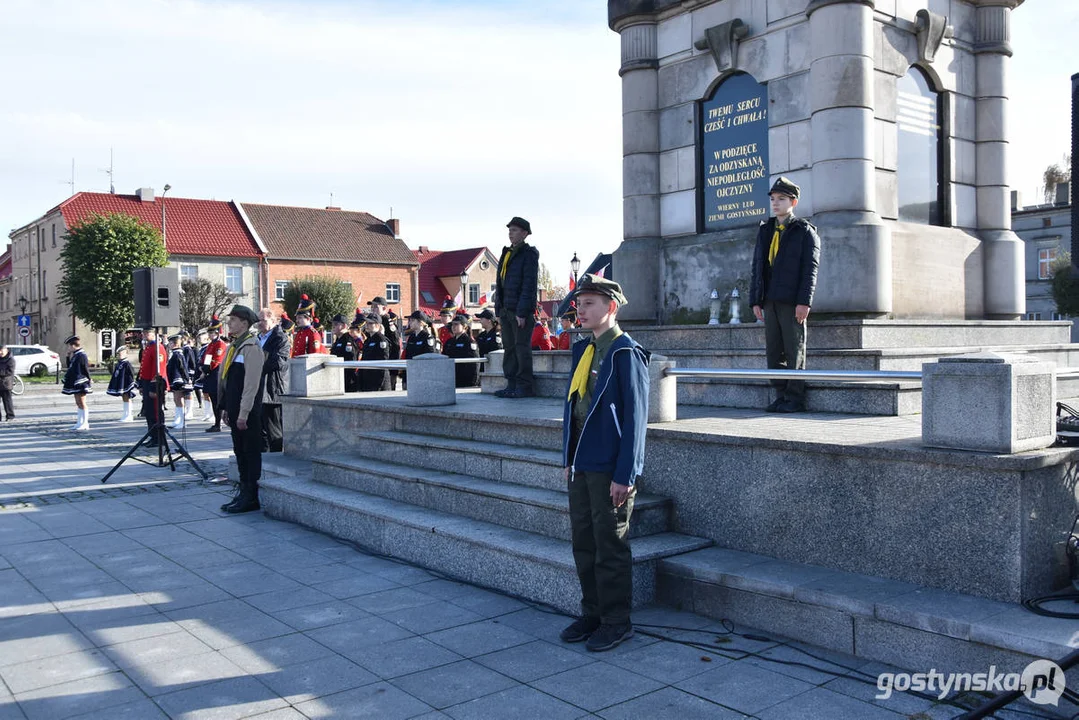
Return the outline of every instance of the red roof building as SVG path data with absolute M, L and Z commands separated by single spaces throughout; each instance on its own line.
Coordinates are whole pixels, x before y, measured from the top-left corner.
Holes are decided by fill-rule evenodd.
M 432 251 L 426 246 L 421 246 L 412 253 L 420 263 L 419 278 L 420 308 L 433 317 L 437 316 L 446 298 L 456 299 L 460 296 L 460 304 L 469 314 L 474 314 L 488 305 L 492 305 L 497 273 L 497 259 L 487 247 L 481 247 L 450 251 Z M 462 272 L 468 272 L 467 288 L 462 288 L 461 279 Z
M 203 278 L 225 285 L 238 296 L 237 302 L 257 308 L 262 306 L 265 296 L 264 248 L 247 228 L 237 204 L 232 202 L 175 197 L 157 198 L 151 188 L 144 188 L 131 195 L 85 192 L 75 194 L 27 225 L 11 232 L 13 262 L 11 295 L 28 299 L 27 314 L 31 316 L 31 335 L 27 342 L 45 344 L 57 351 L 68 334 L 80 334 L 91 363 L 105 360 L 122 340 L 112 336 L 112 332 L 95 333 L 70 315 L 70 308 L 59 301 L 55 288 L 64 273 L 60 256 L 68 229 L 94 215 L 123 214 L 131 216 L 163 232 L 170 265 L 178 268 L 181 279 Z M 0 310 L 0 338 L 14 322 L 9 313 Z

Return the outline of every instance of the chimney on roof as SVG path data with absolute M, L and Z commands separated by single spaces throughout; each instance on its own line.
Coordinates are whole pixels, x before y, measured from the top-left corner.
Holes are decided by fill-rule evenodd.
M 420 247 L 419 245 L 418 251 L 421 255 L 429 253 L 429 248 L 430 247 L 421 245 Z
M 395 238 L 400 237 L 400 220 L 391 218 L 386 221 L 386 225 L 390 230 L 393 234 Z
M 1065 181 L 1057 184 L 1056 189 L 1056 194 L 1055 203 L 1058 205 L 1068 205 L 1070 201 L 1070 181 Z
M 330 211 L 340 211 L 342 207 L 334 206 L 326 206 L 325 210 Z
M 1011 190 L 1011 209 L 1013 212 L 1018 211 L 1023 209 L 1022 200 L 1022 193 L 1017 190 Z
M 140 201 L 145 202 L 154 202 L 155 196 L 154 188 L 143 187 L 136 190 L 135 194 Z

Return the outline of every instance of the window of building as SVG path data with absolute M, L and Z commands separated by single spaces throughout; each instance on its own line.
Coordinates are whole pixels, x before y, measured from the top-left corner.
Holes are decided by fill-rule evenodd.
M 275 281 L 274 294 L 274 299 L 277 301 L 284 301 L 285 297 L 285 292 L 290 281 Z
M 1053 321 L 1061 321 L 1065 319 L 1065 316 L 1061 313 L 1053 311 L 1051 315 Z
M 942 127 L 940 95 L 933 90 L 923 72 L 916 67 L 911 67 L 907 74 L 897 80 L 898 165 L 897 169 L 899 213 L 899 221 L 933 225 L 943 225 L 943 209 L 942 194 L 944 186 L 941 176 Z
M 1025 319 L 1032 321 L 1038 321 L 1042 319 L 1042 312 L 1028 312 Z
M 51 227 L 52 243 L 52 247 L 55 248 L 57 243 L 56 244 L 57 238 L 56 226 L 54 222 Z
M 243 268 L 239 266 L 227 266 L 225 269 L 225 284 L 229 292 L 240 295 L 244 294 L 243 283 Z
M 1052 278 L 1052 266 L 1057 257 L 1057 248 L 1044 248 L 1038 250 L 1038 280 L 1047 280 Z
M 42 299 L 48 299 L 48 294 L 47 271 L 42 271 Z
M 432 293 L 428 291 L 422 291 L 421 295 L 424 301 L 429 304 L 432 304 L 436 301 Z
M 468 304 L 472 305 L 476 305 L 479 303 L 480 289 L 480 285 L 477 283 L 473 283 L 468 285 Z
M 393 304 L 400 303 L 400 283 L 387 283 L 385 287 L 385 297 L 388 304 Z
M 189 280 L 196 280 L 198 277 L 198 265 L 184 264 L 180 266 L 180 281 Z

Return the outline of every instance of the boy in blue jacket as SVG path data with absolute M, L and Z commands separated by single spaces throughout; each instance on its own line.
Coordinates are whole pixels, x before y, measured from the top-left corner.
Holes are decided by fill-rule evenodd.
M 586 649 L 596 652 L 611 649 L 634 635 L 630 617 L 632 598 L 632 557 L 627 535 L 635 492 L 635 482 L 643 467 L 649 391 L 648 353 L 619 328 L 616 317 L 620 307 L 628 303 L 618 283 L 586 273 L 575 290 L 578 319 L 582 328 L 592 331 L 592 342 L 578 342 L 573 348 L 573 369 L 564 410 L 563 459 L 568 487 L 573 552 L 582 591 L 582 616 L 560 633 L 561 640 L 572 643 L 586 641 Z

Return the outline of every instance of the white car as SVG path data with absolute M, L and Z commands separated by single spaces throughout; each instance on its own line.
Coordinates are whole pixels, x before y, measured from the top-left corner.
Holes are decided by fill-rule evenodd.
M 15 371 L 17 375 L 34 375 L 39 376 L 51 373 L 55 373 L 62 367 L 59 355 L 45 346 L 37 345 L 9 345 L 8 349 L 15 359 Z

